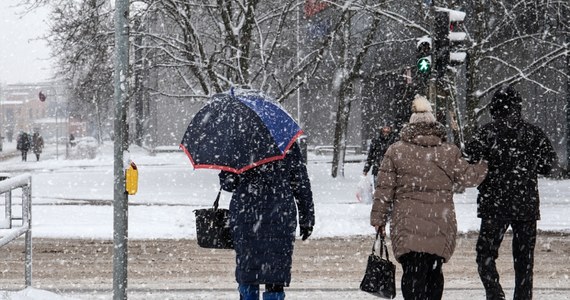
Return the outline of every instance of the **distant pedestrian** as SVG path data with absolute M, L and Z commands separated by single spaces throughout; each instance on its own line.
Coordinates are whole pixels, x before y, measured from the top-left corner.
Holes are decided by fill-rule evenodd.
M 380 165 L 385 153 L 389 146 L 397 140 L 397 135 L 393 131 L 391 126 L 385 124 L 382 128 L 379 135 L 375 136 L 371 141 L 366 161 L 363 170 L 363 174 L 365 177 L 372 168 L 372 174 L 374 179 L 373 182 L 376 183 L 377 176 Z
M 22 161 L 27 161 L 27 152 L 29 151 L 30 147 L 30 140 L 28 135 L 26 132 L 22 132 L 18 135 L 17 140 L 17 150 L 21 150 Z
M 38 162 L 40 158 L 40 155 L 44 146 L 44 141 L 42 136 L 37 132 L 35 132 L 32 137 L 32 150 L 36 156 Z
M 432 112 L 431 105 L 424 96 L 416 96 L 412 108 L 413 113 L 410 118 L 410 123 L 402 128 L 399 141 L 391 145 L 386 152 L 381 164 L 371 212 L 371 223 L 382 236 L 386 235 L 385 226 L 390 221 L 390 235 L 395 258 L 402 266 L 403 272 L 401 282 L 402 294 L 405 300 L 438 300 L 442 298 L 444 286 L 443 263 L 448 262 L 454 252 L 456 244 L 457 225 L 453 197 L 454 184 L 465 186 L 476 186 L 482 182 L 487 172 L 487 166 L 485 162 L 470 164 L 462 158 L 461 151 L 456 145 L 446 142 L 446 131 L 444 126 L 437 122 Z
M 73 134 L 70 134 L 69 137 L 69 143 L 70 147 L 74 147 L 76 144 L 75 138 Z
M 292 258 L 297 224 L 297 211 L 299 215 L 299 223 L 302 240 L 306 240 L 311 235 L 315 220 L 311 187 L 305 164 L 298 143 L 294 143 L 283 160 L 278 160 L 258 166 L 239 175 L 224 171 L 219 174 L 222 188 L 233 193 L 230 205 L 230 224 L 236 256 L 236 269 L 235 273 L 241 300 L 259 300 L 259 284 L 265 284 L 264 300 L 285 300 L 284 287 L 289 286 L 291 279 Z
M 495 261 L 498 257 L 500 245 L 509 226 L 512 228 L 513 236 L 512 247 L 515 273 L 514 300 L 532 299 L 534 255 L 537 231 L 536 224 L 540 217 L 539 205 L 538 174 L 548 175 L 558 159 L 550 141 L 541 129 L 523 120 L 521 112 L 522 108 L 522 97 L 512 86 L 501 86 L 493 95 L 489 107 L 493 121 L 483 126 L 466 146 L 466 154 L 473 160 L 483 159 L 489 162 L 489 174 L 480 186 L 477 200 L 478 216 L 481 220 L 481 224 L 478 241 L 476 246 L 478 271 L 486 292 L 486 299 L 506 299 L 500 283 Z

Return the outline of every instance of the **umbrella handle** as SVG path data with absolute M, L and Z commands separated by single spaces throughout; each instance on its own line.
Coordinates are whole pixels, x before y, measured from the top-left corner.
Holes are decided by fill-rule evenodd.
M 221 187 L 218 193 L 215 201 L 213 206 L 214 210 L 217 210 L 218 208 L 220 196 L 221 194 L 222 189 Z

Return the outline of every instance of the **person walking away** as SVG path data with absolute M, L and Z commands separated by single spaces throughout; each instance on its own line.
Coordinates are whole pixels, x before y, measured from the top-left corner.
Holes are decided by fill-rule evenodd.
M 512 86 L 503 86 L 496 90 L 489 105 L 490 112 L 493 121 L 481 127 L 466 145 L 465 154 L 472 160 L 485 159 L 489 164 L 489 174 L 483 183 L 478 187 L 479 191 L 477 200 L 478 216 L 482 221 L 476 246 L 478 271 L 488 300 L 505 299 L 505 295 L 499 281 L 499 276 L 495 264 L 504 235 L 510 225 L 513 233 L 512 249 L 514 261 L 515 279 L 514 300 L 532 299 L 534 254 L 537 230 L 536 225 L 540 217 L 539 206 L 538 175 L 548 175 L 557 161 L 556 154 L 549 140 L 542 130 L 522 119 L 522 97 Z
M 456 145 L 446 142 L 446 134 L 445 127 L 436 121 L 430 104 L 424 96 L 416 95 L 412 105 L 412 113 L 409 123 L 402 128 L 399 140 L 389 147 L 381 163 L 370 218 L 370 222 L 382 236 L 386 235 L 385 227 L 390 219 L 390 237 L 395 258 L 402 266 L 401 290 L 404 300 L 438 300 L 442 298 L 444 283 L 442 267 L 451 258 L 456 246 L 457 225 L 453 199 L 453 187 L 455 183 L 464 186 L 476 186 L 482 182 L 487 172 L 487 164 L 483 161 L 471 165 L 463 158 L 460 150 Z
M 378 170 L 385 153 L 389 146 L 397 140 L 397 136 L 389 125 L 386 125 L 382 127 L 380 134 L 372 139 L 370 145 L 366 161 L 364 167 L 363 172 L 363 176 L 367 176 L 367 175 L 372 167 L 373 182 L 376 183 L 377 179 Z
M 239 175 L 224 171 L 219 174 L 220 183 L 223 189 L 233 193 L 230 205 L 230 223 L 236 256 L 236 269 L 235 274 L 241 300 L 259 300 L 259 284 L 265 284 L 264 300 L 281 300 L 285 298 L 284 287 L 289 286 L 291 279 L 292 256 L 297 224 L 297 210 L 298 212 L 301 237 L 304 241 L 311 235 L 315 221 L 311 187 L 308 175 L 299 146 L 295 142 L 283 160 L 279 160 L 258 166 Z
M 34 153 L 36 157 L 37 161 L 39 161 L 40 157 L 40 155 L 44 146 L 44 141 L 42 136 L 37 132 L 35 132 L 32 137 L 32 150 Z
M 71 148 L 72 146 L 72 149 L 75 145 L 76 144 L 74 135 L 71 133 L 70 132 L 69 139 L 69 144 Z
M 22 161 L 27 161 L 27 152 L 29 151 L 30 145 L 30 141 L 27 133 L 26 132 L 22 132 L 18 135 L 17 142 L 17 150 L 20 150 L 21 152 Z

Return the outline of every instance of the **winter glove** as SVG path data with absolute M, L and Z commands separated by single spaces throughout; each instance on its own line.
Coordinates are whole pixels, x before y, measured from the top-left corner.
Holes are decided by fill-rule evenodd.
M 304 241 L 311 235 L 313 230 L 313 226 L 301 226 L 300 229 L 300 236 L 301 236 L 303 241 Z

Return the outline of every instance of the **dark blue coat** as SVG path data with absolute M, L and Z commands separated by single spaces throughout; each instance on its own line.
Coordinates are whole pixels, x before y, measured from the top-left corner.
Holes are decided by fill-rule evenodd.
M 232 199 L 230 203 L 230 221 L 236 254 L 236 281 L 241 284 L 276 284 L 288 286 L 291 279 L 292 256 L 297 224 L 297 207 L 299 215 L 299 225 L 304 226 L 314 226 L 314 208 L 309 178 L 298 146 L 295 142 L 284 159 L 265 164 L 245 172 L 239 175 L 223 171 L 219 175 L 222 188 L 233 193 Z

